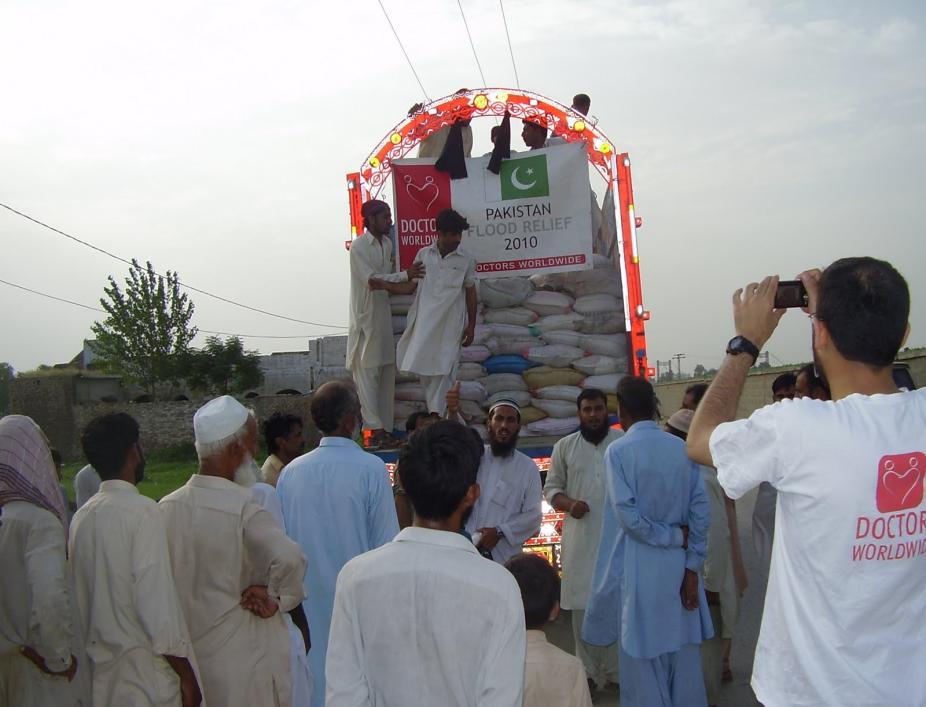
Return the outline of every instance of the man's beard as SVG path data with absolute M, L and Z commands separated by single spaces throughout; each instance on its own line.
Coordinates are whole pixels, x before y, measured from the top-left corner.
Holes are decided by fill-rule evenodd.
M 244 487 L 249 487 L 261 480 L 260 471 L 251 455 L 247 454 L 239 465 L 235 470 L 233 480 L 235 483 Z
M 587 426 L 583 423 L 580 424 L 580 432 L 583 438 L 592 444 L 596 446 L 607 437 L 610 429 L 606 422 L 599 428 L 594 428 Z
M 494 456 L 499 457 L 507 457 L 512 453 L 516 446 L 519 435 L 519 431 L 512 434 L 507 441 L 503 442 L 497 439 L 491 428 L 488 433 L 490 448 Z

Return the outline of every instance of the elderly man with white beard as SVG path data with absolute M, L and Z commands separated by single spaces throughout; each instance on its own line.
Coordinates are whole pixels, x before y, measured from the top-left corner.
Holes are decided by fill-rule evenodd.
M 540 476 L 536 463 L 529 457 L 516 449 L 520 428 L 520 409 L 514 401 L 500 400 L 489 409 L 487 428 L 489 439 L 480 464 L 477 479 L 481 492 L 464 529 L 473 536 L 474 543 L 483 554 L 502 564 L 511 557 L 521 552 L 523 543 L 539 531 L 542 518 L 542 496 Z
M 307 562 L 298 545 L 286 537 L 271 514 L 256 504 L 249 490 L 234 480 L 253 477 L 258 427 L 252 413 L 228 395 L 207 402 L 194 416 L 194 431 L 200 467 L 184 486 L 161 500 L 159 507 L 165 519 L 172 570 L 200 671 L 203 699 L 206 704 L 242 707 L 256 705 L 290 707 L 291 688 L 289 634 L 281 613 L 295 608 L 304 597 L 302 578 Z

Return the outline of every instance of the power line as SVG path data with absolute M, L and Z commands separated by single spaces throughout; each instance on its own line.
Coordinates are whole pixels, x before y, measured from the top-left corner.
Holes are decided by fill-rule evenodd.
M 476 50 L 462 5 L 461 0 L 457 0 L 457 2 L 466 31 L 473 53 L 482 82 L 482 86 L 487 86 L 487 84 Z
M 517 86 L 520 90 L 520 83 L 513 50 L 509 32 L 505 13 L 503 4 L 503 0 L 499 0 L 500 7 L 508 45 Z
M 95 307 L 56 296 L 36 290 L 14 283 L 0 279 L 0 283 L 37 295 L 53 300 L 65 303 L 92 311 L 104 314 L 109 314 L 105 310 Z M 308 339 L 313 337 L 307 335 L 286 336 L 268 335 L 239 334 L 227 332 L 198 329 L 201 333 L 221 335 L 245 338 L 286 339 Z
M 247 305 L 178 281 L 179 285 L 184 288 L 245 309 L 284 320 L 325 328 L 338 329 L 345 329 L 349 327 L 341 325 L 333 325 L 309 321 L 290 317 Z M 133 262 L 113 253 L 74 236 L 0 202 L 1 207 L 34 223 L 61 235 L 73 241 L 126 264 L 133 268 L 137 266 Z M 156 271 L 152 271 L 159 278 L 163 280 L 168 279 Z
M 69 304 L 89 310 L 106 314 L 105 310 L 69 300 L 45 293 L 20 285 L 0 279 L 0 283 L 37 295 L 61 302 Z
M 414 67 L 410 58 L 383 4 L 382 0 L 377 0 L 401 50 L 421 90 L 427 101 L 430 103 L 432 99 L 428 95 L 418 74 Z

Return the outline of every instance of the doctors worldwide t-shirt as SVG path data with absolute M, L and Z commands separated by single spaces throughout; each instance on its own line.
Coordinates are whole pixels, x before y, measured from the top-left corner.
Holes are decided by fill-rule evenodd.
M 721 486 L 734 499 L 766 480 L 779 492 L 769 583 L 751 683 L 758 699 L 768 707 L 804 705 L 926 705 L 926 504 L 923 497 L 926 478 L 926 390 L 885 395 L 852 395 L 839 401 L 787 400 L 759 409 L 750 418 L 719 425 L 710 438 L 710 448 Z

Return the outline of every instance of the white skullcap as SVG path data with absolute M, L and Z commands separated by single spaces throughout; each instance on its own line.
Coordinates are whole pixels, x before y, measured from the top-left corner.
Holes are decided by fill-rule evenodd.
M 210 401 L 196 411 L 193 419 L 194 433 L 196 442 L 200 444 L 210 444 L 230 437 L 244 426 L 249 416 L 248 409 L 228 394 Z

